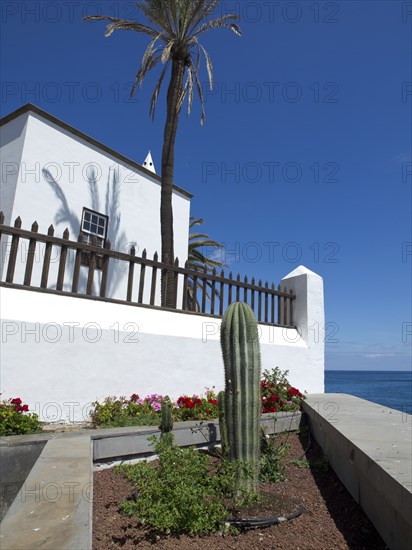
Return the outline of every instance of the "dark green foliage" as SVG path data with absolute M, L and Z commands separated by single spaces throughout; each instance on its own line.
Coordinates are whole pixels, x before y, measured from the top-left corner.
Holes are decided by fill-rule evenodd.
M 19 401 L 21 403 L 20 399 L 9 400 L 0 401 L 0 436 L 21 435 L 42 432 L 42 427 L 37 414 L 24 412 L 28 410 L 27 405 L 22 406 L 13 402 Z
M 156 426 L 159 422 L 159 414 L 153 410 L 150 404 L 141 405 L 137 403 L 132 399 L 127 399 L 123 397 L 109 397 L 105 398 L 103 403 L 96 402 L 92 403 L 94 407 L 91 413 L 91 420 L 96 427 L 103 428 L 109 428 L 139 425 L 148 426 Z
M 286 441 L 277 446 L 275 437 L 271 437 L 267 438 L 262 428 L 261 433 L 261 451 L 259 477 L 260 481 L 267 482 L 277 482 L 285 480 L 285 466 L 282 460 L 291 446 Z
M 291 461 L 291 463 L 302 469 L 307 468 L 312 470 L 316 472 L 325 472 L 329 471 L 330 467 L 328 458 L 325 455 L 317 459 L 299 459 Z
M 144 462 L 129 466 L 123 465 L 117 468 L 124 476 L 132 482 L 136 490 L 137 498 L 135 502 L 125 502 L 122 506 L 122 511 L 131 516 L 136 515 L 141 523 L 149 526 L 162 533 L 199 535 L 217 531 L 224 531 L 228 510 L 223 502 L 234 494 L 237 477 L 237 466 L 222 460 L 211 476 L 211 458 L 193 448 L 180 449 L 179 447 L 161 441 L 156 444 L 155 449 L 158 454 L 159 462 L 157 466 Z

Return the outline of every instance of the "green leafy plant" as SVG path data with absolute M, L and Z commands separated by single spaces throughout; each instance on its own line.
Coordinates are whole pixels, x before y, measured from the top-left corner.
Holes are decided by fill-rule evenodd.
M 138 425 L 146 425 L 151 426 L 158 425 L 159 421 L 159 411 L 162 403 L 159 401 L 150 400 L 150 396 L 144 400 L 140 400 L 138 394 L 133 394 L 128 400 L 123 396 L 119 397 L 111 396 L 104 399 L 103 404 L 97 401 L 92 404 L 91 419 L 95 426 L 104 427 L 116 427 Z M 162 396 L 156 396 L 158 399 Z
M 125 396 L 118 397 L 114 396 L 106 397 L 102 403 L 97 401 L 93 403 L 93 408 L 91 412 L 91 419 L 94 425 L 100 427 L 116 427 L 138 425 L 156 426 L 161 420 L 161 408 L 163 402 L 171 402 L 171 408 L 172 420 L 176 421 L 197 420 L 206 420 L 218 417 L 218 403 L 214 390 L 206 390 L 206 397 L 192 396 L 181 396 L 174 404 L 168 398 L 158 394 L 154 394 L 141 398 L 136 394 L 132 394 L 128 400 Z
M 141 523 L 149 526 L 161 533 L 200 535 L 225 529 L 225 523 L 228 513 L 225 499 L 232 496 L 236 486 L 238 466 L 223 460 L 217 467 L 211 463 L 211 457 L 192 448 L 183 449 L 162 440 L 155 442 L 155 450 L 158 455 L 158 465 L 143 462 L 133 465 L 121 465 L 116 469 L 133 483 L 137 496 L 135 501 L 124 502 L 121 507 L 123 513 L 132 516 L 136 515 Z M 214 467 L 213 475 L 210 474 Z
M 259 479 L 263 482 L 279 482 L 285 480 L 285 467 L 283 459 L 290 448 L 290 446 L 287 441 L 282 442 L 278 447 L 276 443 L 276 437 L 268 437 L 267 438 L 262 428 L 261 433 L 261 449 L 260 462 Z
M 0 401 L 0 436 L 20 435 L 24 434 L 37 433 L 42 431 L 41 424 L 36 413 L 28 413 L 29 409 L 27 404 L 23 404 L 20 398 L 11 399 Z
M 287 378 L 289 371 L 287 370 L 282 372 L 278 366 L 270 371 L 264 370 L 260 386 L 261 390 L 262 413 L 268 413 L 282 411 L 290 411 L 299 410 L 304 395 L 298 389 L 291 386 Z
M 323 455 L 323 456 L 317 459 L 300 459 L 292 460 L 291 463 L 295 465 L 301 469 L 309 468 L 315 471 L 320 472 L 325 472 L 329 471 L 330 467 L 329 461 L 327 456 Z
M 298 468 L 303 469 L 309 469 L 310 467 L 310 463 L 308 459 L 296 459 L 291 461 L 291 464 L 296 465 Z
M 307 425 L 301 425 L 296 431 L 297 435 L 302 436 L 300 437 L 307 438 L 309 435 L 309 426 Z

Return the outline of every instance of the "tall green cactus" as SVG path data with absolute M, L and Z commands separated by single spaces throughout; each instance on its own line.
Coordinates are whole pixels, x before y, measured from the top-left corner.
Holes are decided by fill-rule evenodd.
M 252 494 L 257 492 L 259 471 L 260 423 L 261 412 L 260 393 L 260 352 L 257 323 L 252 310 L 247 304 L 238 302 L 230 305 L 224 315 L 221 327 L 221 344 L 225 373 L 225 418 L 230 459 L 246 464 L 251 470 L 251 476 L 239 474 L 238 494 Z
M 220 391 L 218 395 L 218 406 L 219 424 L 222 455 L 225 459 L 229 457 L 229 445 L 227 437 L 227 429 L 225 415 L 225 391 Z
M 166 443 L 171 444 L 173 440 L 173 437 L 171 433 L 173 428 L 172 410 L 172 406 L 171 402 L 167 401 L 163 401 L 161 405 L 161 423 L 159 427 L 161 431 L 161 439 L 165 441 Z

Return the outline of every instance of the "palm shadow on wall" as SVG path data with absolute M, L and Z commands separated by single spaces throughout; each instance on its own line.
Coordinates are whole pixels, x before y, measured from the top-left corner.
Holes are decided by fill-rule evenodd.
M 110 168 L 108 173 L 105 197 L 105 208 L 101 208 L 98 180 L 93 167 L 87 176 L 87 180 L 90 196 L 91 209 L 105 214 L 109 217 L 107 235 L 113 249 L 119 249 L 123 252 L 129 252 L 123 248 L 126 244 L 130 246 L 137 243 L 128 243 L 125 231 L 120 231 L 121 215 L 119 210 L 120 194 L 119 176 L 116 170 Z M 76 240 L 80 233 L 81 223 L 81 217 L 70 208 L 67 198 L 62 188 L 49 171 L 45 167 L 42 171 L 45 181 L 50 185 L 60 204 L 59 208 L 54 218 L 54 224 L 65 224 L 70 233 L 70 240 Z M 108 283 L 106 297 L 114 297 L 120 283 L 125 276 L 127 269 L 125 262 L 111 260 L 109 264 Z M 79 291 L 86 288 L 87 276 L 87 268 L 80 269 L 79 286 Z M 68 262 L 69 274 L 68 280 L 71 281 L 74 264 L 74 253 L 72 253 L 71 258 Z M 98 289 L 93 285 L 92 295 L 99 294 L 102 272 L 98 271 Z M 71 282 L 64 283 L 64 290 L 71 291 Z

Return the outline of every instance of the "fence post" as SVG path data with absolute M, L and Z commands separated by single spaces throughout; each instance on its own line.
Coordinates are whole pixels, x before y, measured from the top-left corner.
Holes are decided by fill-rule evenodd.
M 24 278 L 24 286 L 30 286 L 33 267 L 35 253 L 36 247 L 36 243 L 37 241 L 35 237 L 34 238 L 30 238 L 29 243 L 29 247 L 27 256 L 27 260 Z M 38 225 L 36 221 L 32 225 L 31 230 L 34 234 L 38 232 Z
M 56 290 L 61 291 L 63 288 L 65 271 L 67 254 L 67 245 L 61 245 L 60 259 L 59 264 L 58 276 L 57 279 Z M 69 240 L 69 231 L 67 227 L 63 234 L 63 240 Z
M 127 296 L 126 298 L 127 302 L 131 302 L 132 300 L 133 287 L 135 262 L 134 262 L 132 258 L 129 262 L 128 279 L 127 292 Z M 134 244 L 131 248 L 130 252 L 130 256 L 135 257 L 136 253 L 136 249 Z
M 324 301 L 324 296 L 323 281 L 322 277 L 303 266 L 299 266 L 284 278 L 282 280 L 282 286 L 287 287 L 288 291 L 295 293 L 296 297 L 292 302 L 293 306 L 290 315 L 301 337 L 307 346 L 308 350 L 308 357 L 305 370 L 308 380 L 300 380 L 301 387 L 308 387 L 313 386 L 313 378 L 320 384 L 324 385 L 324 366 L 325 330 Z
M 47 242 L 45 248 L 45 252 L 43 261 L 43 265 L 41 279 L 41 288 L 47 289 L 48 278 L 52 248 L 53 245 L 52 242 Z M 49 225 L 47 236 L 54 237 L 54 229 L 53 225 Z
M 102 265 L 102 274 L 100 290 L 100 297 L 106 297 L 107 280 L 108 276 L 108 271 L 110 258 L 107 254 L 103 256 Z M 104 249 L 109 250 L 111 249 L 111 244 L 109 239 L 107 239 L 105 243 Z
M 12 238 L 11 249 L 8 264 L 6 279 L 6 283 L 13 283 L 16 262 L 19 243 L 19 236 L 14 234 Z M 20 217 L 17 217 L 13 226 L 18 229 L 21 229 L 22 221 Z
M 138 295 L 138 303 L 141 304 L 143 303 L 144 290 L 145 278 L 146 265 L 143 261 L 142 265 L 141 263 L 140 272 L 139 288 Z M 142 253 L 142 258 L 144 261 L 147 257 L 147 252 L 145 248 Z
M 82 233 L 80 233 L 78 237 L 78 241 L 77 241 L 79 245 L 76 249 L 75 260 L 73 274 L 72 284 L 72 288 L 71 292 L 75 294 L 78 292 L 78 286 L 80 274 L 80 270 L 82 257 L 82 249 L 80 245 L 83 241 Z

